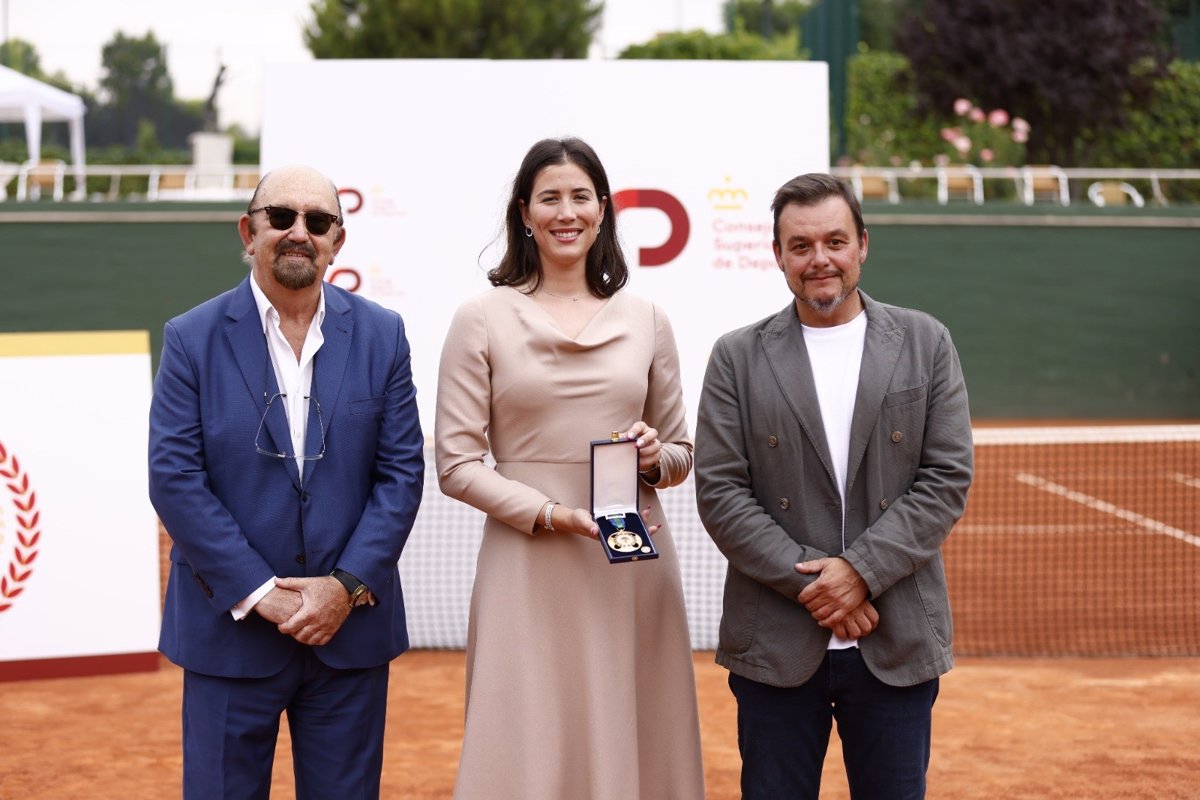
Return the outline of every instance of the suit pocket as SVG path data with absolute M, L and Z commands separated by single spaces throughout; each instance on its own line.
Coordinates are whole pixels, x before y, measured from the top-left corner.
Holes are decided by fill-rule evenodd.
M 378 421 L 382 416 L 386 405 L 387 395 L 349 401 L 349 417 L 352 422 L 365 423 Z
M 940 560 L 934 559 L 911 576 L 921 603 L 925 618 L 933 635 L 941 646 L 946 647 L 950 646 L 952 639 L 952 622 L 944 573 Z
M 885 397 L 885 405 L 889 408 L 893 408 L 922 400 L 927 396 L 928 390 L 928 382 L 919 386 L 911 388 L 888 393 Z
M 919 463 L 926 419 L 928 392 L 928 382 L 919 386 L 888 393 L 885 398 L 881 414 L 879 431 L 885 468 L 883 474 L 900 480 L 905 488 L 910 485 L 912 476 Z
M 722 615 L 719 626 L 719 645 L 727 653 L 734 655 L 746 653 L 753 643 L 757 629 L 759 609 L 762 591 L 767 591 L 763 585 L 738 573 L 731 569 L 727 574 Z

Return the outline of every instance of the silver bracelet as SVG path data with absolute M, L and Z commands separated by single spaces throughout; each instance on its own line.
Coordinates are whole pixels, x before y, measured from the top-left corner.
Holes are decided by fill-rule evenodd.
M 544 512 L 543 527 L 549 531 L 556 531 L 552 523 L 552 514 L 554 506 L 558 504 L 554 501 L 548 501 L 545 507 Z

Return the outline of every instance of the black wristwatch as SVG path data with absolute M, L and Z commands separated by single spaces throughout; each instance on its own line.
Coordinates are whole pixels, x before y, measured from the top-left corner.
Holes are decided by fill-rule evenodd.
M 330 574 L 342 584 L 349 594 L 349 605 L 351 609 L 365 602 L 368 590 L 367 586 L 358 579 L 346 571 L 339 569 L 334 569 Z

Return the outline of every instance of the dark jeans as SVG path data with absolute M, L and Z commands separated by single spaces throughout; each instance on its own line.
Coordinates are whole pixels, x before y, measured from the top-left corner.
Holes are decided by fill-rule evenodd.
M 837 723 L 852 800 L 919 800 L 925 796 L 925 777 L 930 757 L 931 717 L 939 686 L 938 678 L 912 687 L 895 687 L 884 684 L 869 672 L 858 648 L 829 651 L 818 670 L 807 683 L 797 687 L 773 687 L 730 673 L 729 684 L 738 704 L 738 740 L 743 764 L 741 778 L 743 800 L 816 800 L 833 721 Z

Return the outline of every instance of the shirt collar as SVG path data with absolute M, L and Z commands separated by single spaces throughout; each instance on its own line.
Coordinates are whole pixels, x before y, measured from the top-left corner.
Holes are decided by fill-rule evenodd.
M 252 272 L 250 276 L 251 291 L 254 297 L 261 325 L 264 333 L 268 330 L 268 323 L 278 324 L 279 314 L 258 284 Z M 323 281 L 322 284 L 315 317 L 315 322 L 318 329 L 323 325 L 326 308 Z

